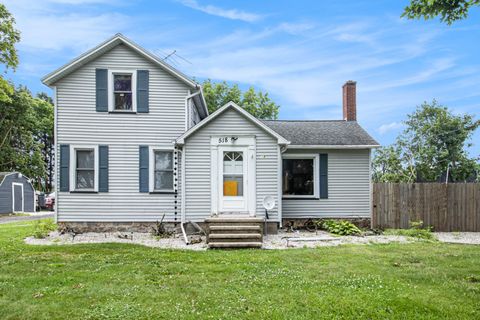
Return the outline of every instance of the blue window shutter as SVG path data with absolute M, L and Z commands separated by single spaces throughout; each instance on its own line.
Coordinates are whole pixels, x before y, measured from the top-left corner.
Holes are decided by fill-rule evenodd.
M 69 190 L 69 177 L 70 151 L 70 147 L 71 146 L 62 144 L 60 147 L 60 191 L 68 192 Z
M 106 69 L 96 69 L 96 111 L 99 112 L 108 112 L 108 70 Z
M 101 192 L 108 192 L 109 186 L 109 174 L 108 170 L 109 160 L 109 154 L 108 150 L 109 150 L 107 145 L 100 145 L 99 148 L 99 184 L 98 191 Z
M 137 70 L 137 112 L 140 113 L 148 113 L 149 111 L 149 71 L 147 70 Z
M 319 178 L 320 198 L 323 199 L 327 199 L 328 197 L 328 154 L 321 154 L 319 155 L 320 165 L 320 174 Z
M 148 146 L 140 146 L 139 149 L 139 192 L 149 192 L 149 150 Z

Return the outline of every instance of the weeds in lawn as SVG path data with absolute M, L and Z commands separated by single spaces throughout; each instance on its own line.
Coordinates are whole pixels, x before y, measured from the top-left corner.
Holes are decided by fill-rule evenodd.
M 58 226 L 50 219 L 46 219 L 48 220 L 38 220 L 34 222 L 34 226 L 33 237 L 38 239 L 42 239 L 47 237 L 50 232 L 56 230 Z
M 422 240 L 435 241 L 436 239 L 434 235 L 430 226 L 424 227 L 423 221 L 410 221 L 410 229 L 387 229 L 384 234 L 391 235 L 400 235 Z
M 160 221 L 156 221 L 155 225 L 152 228 L 151 235 L 158 239 L 165 238 L 169 237 L 172 233 L 166 230 L 165 226 L 164 226 L 163 222 L 165 215 L 164 213 Z

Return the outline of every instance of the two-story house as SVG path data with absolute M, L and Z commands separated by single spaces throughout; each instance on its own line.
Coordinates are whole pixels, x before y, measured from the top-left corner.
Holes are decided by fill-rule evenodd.
M 274 205 L 268 212 L 268 222 L 273 230 L 285 220 L 328 217 L 337 218 L 370 218 L 370 152 L 379 144 L 356 123 L 355 81 L 346 82 L 343 89 L 343 120 L 329 121 L 264 121 L 257 119 L 232 102 L 209 115 L 200 85 L 122 35 L 118 34 L 43 78 L 43 83 L 54 89 L 56 153 L 56 218 L 59 223 L 84 230 L 131 229 L 148 230 L 150 225 L 165 215 L 165 222 L 172 223 L 190 221 L 201 222 L 216 217 L 263 220 L 265 216 L 263 201 L 268 198 Z

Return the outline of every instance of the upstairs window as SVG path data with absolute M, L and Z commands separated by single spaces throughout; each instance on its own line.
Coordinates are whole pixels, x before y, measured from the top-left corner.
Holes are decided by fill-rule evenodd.
M 124 111 L 122 110 L 132 111 L 132 74 L 114 74 L 114 110 L 119 110 Z
M 136 112 L 136 71 L 109 70 L 109 111 L 114 112 Z

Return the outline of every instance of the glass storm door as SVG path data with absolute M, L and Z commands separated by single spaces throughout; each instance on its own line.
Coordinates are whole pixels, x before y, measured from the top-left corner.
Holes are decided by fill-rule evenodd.
M 219 152 L 220 161 L 219 162 L 219 185 L 221 186 L 219 189 L 220 196 L 219 207 L 219 211 L 225 213 L 247 213 L 247 172 L 246 149 L 234 148 L 222 148 L 221 152 Z

